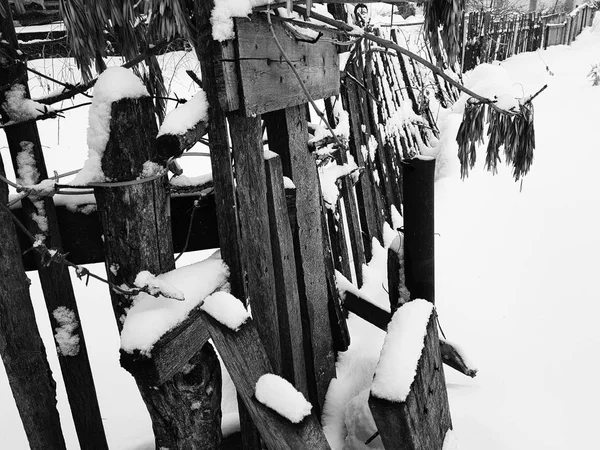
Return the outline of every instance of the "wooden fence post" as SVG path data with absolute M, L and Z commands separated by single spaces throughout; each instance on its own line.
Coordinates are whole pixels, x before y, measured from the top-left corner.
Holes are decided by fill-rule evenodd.
M 108 448 L 91 370 L 89 363 L 83 330 L 79 326 L 73 333 L 79 337 L 78 351 L 64 355 L 59 349 L 58 357 L 79 442 L 83 448 L 104 450 Z M 65 308 L 72 314 L 75 321 L 81 323 L 70 277 L 69 271 L 59 264 L 45 264 L 40 254 L 36 253 L 35 260 L 51 325 L 54 330 L 61 326 L 53 312 Z M 48 178 L 36 122 L 32 122 L 14 126 L 4 127 L 16 175 L 20 177 L 18 161 L 23 154 L 31 160 L 30 164 L 37 173 L 37 179 L 28 181 L 36 183 Z M 44 245 L 62 252 L 62 246 L 54 203 L 49 197 L 33 201 L 28 198 L 22 200 L 25 224 L 34 236 L 44 236 Z M 22 86 L 24 98 L 30 98 L 27 82 L 27 69 L 20 53 L 8 2 L 3 0 L 3 4 L 8 16 L 0 19 L 0 30 L 5 40 L 9 42 L 7 50 L 11 55 L 12 61 L 6 59 L 0 70 L 0 84 L 14 89 Z M 7 90 L 0 93 L 0 104 L 4 104 Z M 43 230 L 41 226 L 42 220 L 35 221 L 35 217 L 42 217 L 47 224 Z
M 223 260 L 230 268 L 230 279 L 233 295 L 245 303 L 246 295 L 245 279 L 241 251 L 241 240 L 235 184 L 232 168 L 233 166 L 225 106 L 232 110 L 239 106 L 236 98 L 224 98 L 220 89 L 226 82 L 223 67 L 218 61 L 224 58 L 223 51 L 233 52 L 233 43 L 223 44 L 212 39 L 212 26 L 210 22 L 211 13 L 214 6 L 214 0 L 206 0 L 194 3 L 197 34 L 194 44 L 202 73 L 202 86 L 206 93 L 209 105 L 209 139 L 212 171 L 215 189 L 215 197 L 220 246 Z M 239 409 L 242 447 L 245 450 L 260 450 L 262 446 L 259 434 L 243 402 L 238 400 Z
M 0 353 L 31 450 L 66 449 L 56 405 L 55 385 L 47 359 L 45 349 L 38 330 L 29 292 L 29 283 L 23 267 L 17 237 L 10 212 L 4 206 L 8 201 L 8 186 L 0 182 L 0 267 Z M 0 157 L 0 174 L 5 175 L 4 166 Z
M 435 303 L 434 260 L 434 186 L 435 160 L 422 157 L 406 161 L 403 166 L 404 174 L 404 221 L 405 243 L 405 264 L 406 286 L 411 294 L 411 299 L 420 298 Z
M 449 406 L 435 317 L 435 311 L 432 311 L 426 326 L 426 333 L 420 357 L 416 369 L 416 373 L 405 401 L 393 401 L 378 397 L 373 388 L 369 400 L 369 405 L 386 450 L 442 450 L 446 432 L 452 428 Z M 403 313 L 403 308 L 411 307 L 412 301 L 399 308 L 395 314 Z M 419 333 L 423 337 L 423 330 L 413 330 L 414 333 Z M 376 370 L 374 383 L 377 383 L 378 374 Z M 386 357 L 395 357 L 387 353 Z
M 323 233 L 327 233 L 323 227 L 321 219 L 321 202 L 318 177 L 315 161 L 307 146 L 308 133 L 303 106 L 296 106 L 262 115 L 267 128 L 270 149 L 276 149 L 281 157 L 284 175 L 292 179 L 296 186 L 296 220 L 292 227 L 293 235 L 304 331 L 306 363 L 308 375 L 310 401 L 318 408 L 322 408 L 330 381 L 335 377 L 335 356 L 328 302 L 329 298 L 323 247 Z
M 116 285 L 132 284 L 137 274 L 144 269 L 157 274 L 175 269 L 168 208 L 168 198 L 163 177 L 151 181 L 124 186 L 94 188 L 104 235 L 105 263 L 109 280 Z M 221 438 L 220 421 L 220 368 L 218 360 L 210 344 L 206 344 L 190 361 L 190 370 L 178 373 L 160 386 L 152 386 L 133 372 L 151 417 L 157 446 L 176 449 L 198 448 L 209 449 L 219 447 Z M 103 173 L 113 181 L 134 181 L 140 176 L 144 162 L 157 159 L 155 138 L 157 131 L 151 98 L 146 97 L 137 100 L 125 99 L 112 104 L 110 135 L 102 160 Z M 111 290 L 111 296 L 119 330 L 122 326 L 120 319 L 132 300 Z M 201 408 L 197 408 L 197 402 L 201 402 Z

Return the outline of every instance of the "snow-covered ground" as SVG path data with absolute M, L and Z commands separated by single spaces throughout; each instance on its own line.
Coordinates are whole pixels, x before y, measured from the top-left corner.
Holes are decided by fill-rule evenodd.
M 596 324 L 600 311 L 600 297 L 595 288 L 596 265 L 593 261 L 600 250 L 599 219 L 600 195 L 595 185 L 600 160 L 598 130 L 600 114 L 600 87 L 592 87 L 585 75 L 600 58 L 600 21 L 593 30 L 585 30 L 570 47 L 559 46 L 543 51 L 518 55 L 496 67 L 479 67 L 467 81 L 486 91 L 513 89 L 518 96 L 531 94 L 547 83 L 549 88 L 535 100 L 537 140 L 534 165 L 522 185 L 514 183 L 507 168 L 494 177 L 482 170 L 483 154 L 467 181 L 460 181 L 454 140 L 460 119 L 459 106 L 455 112 L 441 112 L 443 134 L 440 179 L 436 185 L 436 297 L 441 324 L 448 338 L 461 345 L 480 370 L 476 379 L 468 379 L 450 369 L 446 370 L 454 428 L 463 450 L 591 450 L 599 447 L 595 426 L 599 417 L 600 387 L 597 380 L 600 363 L 596 355 L 600 342 L 600 329 Z M 110 448 L 118 450 L 146 450 L 154 447 L 150 422 L 131 376 L 118 366 L 119 341 L 106 287 L 91 280 L 89 288 L 72 276 Z M 384 334 L 353 316 L 350 325 L 355 334 L 352 353 L 366 358 L 356 363 L 353 377 L 340 377 L 336 388 L 343 393 L 336 398 L 354 399 L 347 416 L 350 433 L 362 437 L 369 419 L 359 407 L 366 397 L 355 397 L 370 378 Z M 64 171 L 80 167 L 85 157 L 85 119 L 79 109 L 62 119 L 60 130 L 48 120 L 41 124 L 43 144 L 50 146 L 47 156 L 49 169 Z M 58 386 L 59 406 L 69 449 L 79 449 L 67 404 L 38 278 L 30 272 L 36 315 Z M 0 363 L 0 433 L 3 449 L 23 450 L 28 448 L 3 367 Z M 343 445 L 345 403 L 331 404 L 335 419 L 329 433 L 339 450 Z M 226 388 L 225 411 L 234 412 L 234 400 L 230 386 Z M 379 440 L 366 447 L 356 439 L 348 441 L 347 449 L 377 448 Z M 186 254 L 183 263 L 195 262 L 200 255 Z M 364 280 L 373 280 L 379 275 L 368 269 Z M 9 160 L 6 149 L 0 149 L 5 163 Z M 93 271 L 103 272 L 103 265 L 94 265 Z M 192 64 L 183 59 L 173 67 Z M 179 90 L 179 94 L 191 87 L 191 82 Z

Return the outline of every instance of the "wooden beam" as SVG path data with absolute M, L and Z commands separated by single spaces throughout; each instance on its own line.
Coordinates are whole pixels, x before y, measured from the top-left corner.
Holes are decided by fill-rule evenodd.
M 29 443 L 29 448 L 33 450 L 45 450 L 50 448 L 58 450 L 66 449 L 56 404 L 55 382 L 52 377 L 44 346 L 38 330 L 29 292 L 29 283 L 22 265 L 15 229 L 11 215 L 5 208 L 0 207 L 0 352 L 14 399 Z M 8 186 L 0 181 L 0 204 L 5 205 L 8 200 Z M 0 174 L 5 175 L 3 163 L 0 156 Z
M 246 116 L 256 115 L 306 103 L 306 97 L 303 91 L 299 88 L 296 76 L 281 55 L 280 51 L 273 38 L 264 14 L 253 14 L 249 19 L 243 18 L 236 19 L 238 59 L 240 86 L 243 101 L 240 106 Z M 316 99 L 329 97 L 339 92 L 339 66 L 337 50 L 333 43 L 321 40 L 315 43 L 300 42 L 289 37 L 281 23 L 273 23 L 274 30 L 287 55 L 293 62 L 311 96 Z
M 87 351 L 85 339 L 81 326 L 72 333 L 79 337 L 79 351 L 72 355 L 66 355 L 58 350 L 58 358 L 79 442 L 82 448 L 108 449 Z M 59 264 L 45 264 L 39 252 L 34 252 L 34 264 L 38 270 L 46 307 L 52 329 L 62 327 L 54 315 L 55 310 L 66 308 L 77 322 L 81 323 L 69 271 Z M 16 177 L 20 166 L 18 159 L 24 154 L 33 160 L 27 170 L 37 170 L 37 180 L 29 180 L 35 183 L 44 180 L 48 177 L 37 126 L 34 122 L 4 128 Z M 22 200 L 24 216 L 23 221 L 33 236 L 43 236 L 46 247 L 63 251 L 54 204 L 51 198 L 35 199 L 26 198 Z M 25 98 L 30 98 L 27 67 L 18 46 L 13 23 L 8 9 L 8 16 L 0 21 L 0 30 L 4 39 L 10 42 L 11 59 L 6 58 L 0 69 L 0 85 L 5 86 L 22 86 Z M 0 104 L 4 105 L 6 90 L 0 93 Z M 3 6 L 8 7 L 8 2 L 3 1 Z M 8 115 L 8 111 L 3 111 L 3 116 Z M 34 243 L 29 241 L 29 249 Z M 45 221 L 45 227 L 39 225 Z
M 229 119 L 236 173 L 236 190 L 239 207 L 239 218 L 242 238 L 240 245 L 245 266 L 248 294 L 253 315 L 256 319 L 257 328 L 275 374 L 281 374 L 282 366 L 277 303 L 275 292 L 273 257 L 270 234 L 264 155 L 261 118 L 248 118 L 238 114 L 231 114 Z
M 311 415 L 298 424 L 294 424 L 257 401 L 254 394 L 256 383 L 261 376 L 268 373 L 273 373 L 266 351 L 262 345 L 253 321 L 249 320 L 236 332 L 224 327 L 209 316 L 204 313 L 204 322 L 223 361 L 233 381 L 240 396 L 268 449 L 287 450 L 326 450 L 330 449 L 314 409 Z
M 178 253 L 184 250 L 190 251 L 219 248 L 219 239 L 214 192 L 202 197 L 196 207 L 194 202 L 200 197 L 199 192 L 191 193 L 175 196 L 170 198 L 171 226 L 174 252 Z M 73 211 L 65 206 L 56 206 L 56 215 L 63 249 L 67 254 L 67 259 L 75 264 L 90 264 L 104 261 L 104 254 L 100 222 L 96 211 L 88 212 Z M 22 255 L 24 266 L 27 271 L 36 270 L 35 258 L 32 251 Z M 17 230 L 18 239 L 22 253 L 31 247 L 31 242 L 21 231 Z M 12 210 L 20 220 L 24 220 L 24 213 L 22 207 Z M 191 210 L 196 208 L 190 228 Z
M 437 327 L 433 312 L 427 325 L 427 333 L 414 380 L 410 388 L 410 392 L 404 402 L 392 402 L 388 400 L 375 397 L 372 392 L 369 400 L 369 406 L 386 450 L 442 450 L 444 440 L 447 431 L 452 428 L 445 380 L 438 341 Z
M 277 151 L 281 156 L 284 175 L 290 178 L 296 186 L 296 213 L 292 225 L 304 331 L 306 364 L 308 370 L 310 399 L 311 403 L 321 408 L 331 379 L 335 377 L 335 360 L 331 324 L 329 314 L 327 282 L 323 249 L 323 226 L 321 220 L 321 202 L 318 177 L 314 158 L 307 148 L 308 132 L 303 107 L 297 106 L 264 115 L 270 148 Z
M 275 279 L 275 286 L 280 329 L 282 364 L 282 376 L 289 381 L 308 398 L 308 386 L 306 366 L 303 350 L 303 335 L 293 242 L 283 182 L 283 171 L 280 157 L 276 156 L 265 160 L 265 164 L 267 183 L 267 202 L 269 213 L 271 245 L 273 254 L 273 263 Z

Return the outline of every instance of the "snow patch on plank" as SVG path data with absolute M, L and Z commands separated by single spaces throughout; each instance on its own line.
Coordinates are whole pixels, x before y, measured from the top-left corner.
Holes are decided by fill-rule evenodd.
M 242 303 L 242 302 L 229 293 L 225 292 L 217 292 L 207 297 L 200 308 L 223 325 L 234 331 L 238 331 L 241 326 L 250 318 L 250 315 Z
M 134 281 L 135 286 L 145 289 L 148 294 L 156 297 L 161 296 L 182 301 L 185 300 L 184 294 L 176 288 L 163 280 L 159 279 L 148 271 L 141 271 L 136 277 Z
M 289 178 L 285 176 L 283 177 L 284 185 L 284 189 L 296 189 L 296 187 L 293 181 Z
M 235 36 L 233 22 L 233 17 L 246 17 L 250 15 L 253 7 L 266 5 L 273 2 L 270 0 L 215 0 L 215 4 L 211 16 L 210 21 L 212 25 L 212 35 L 214 40 L 223 41 L 234 39 Z
M 323 199 L 325 202 L 325 206 L 333 211 L 335 211 L 338 198 L 340 193 L 338 187 L 337 180 L 342 177 L 350 174 L 359 169 L 354 161 L 350 161 L 342 165 L 338 165 L 337 163 L 331 163 L 319 169 L 319 177 Z
M 311 413 L 312 406 L 305 398 L 303 394 L 295 389 L 293 385 L 283 378 L 274 374 L 265 374 L 259 378 L 256 384 L 255 391 L 255 395 L 257 400 L 266 406 L 270 408 L 293 423 L 299 423 L 307 416 Z
M 101 162 L 110 134 L 110 127 L 112 103 L 126 98 L 135 99 L 148 96 L 148 92 L 142 82 L 131 70 L 121 67 L 110 67 L 99 76 L 95 86 L 92 102 L 89 111 L 87 135 L 88 157 L 82 169 L 73 180 L 72 184 L 79 185 L 105 181 L 105 176 L 102 170 Z
M 123 329 L 121 335 L 121 348 L 126 352 L 131 353 L 137 350 L 149 357 L 153 346 L 165 333 L 185 320 L 193 309 L 203 301 L 206 297 L 222 287 L 227 287 L 227 281 L 229 274 L 229 269 L 221 259 L 215 258 L 211 258 L 156 276 L 157 279 L 177 288 L 185 297 L 185 301 L 175 301 L 162 296 L 154 297 L 146 293 L 141 293 L 136 296 L 123 322 Z
M 60 306 L 53 311 L 52 314 L 59 326 L 55 330 L 55 340 L 57 347 L 57 352 L 63 356 L 77 356 L 79 353 L 80 336 L 74 332 L 80 326 L 75 313 L 75 312 L 63 306 Z
M 5 101 L 2 105 L 3 109 L 8 116 L 11 122 L 19 122 L 34 119 L 42 115 L 54 112 L 55 110 L 50 106 L 39 103 L 26 97 L 27 92 L 25 86 L 21 84 L 14 84 L 5 94 Z
M 189 130 L 195 127 L 200 121 L 207 121 L 208 117 L 208 102 L 206 94 L 203 90 L 199 90 L 190 100 L 168 113 L 158 132 L 157 137 L 168 134 L 173 135 L 183 135 Z
M 415 377 L 427 332 L 427 326 L 433 310 L 433 304 L 422 299 L 418 299 L 401 306 L 391 319 L 380 357 L 371 389 L 372 396 L 394 402 L 405 402 Z
M 271 159 L 279 156 L 277 153 L 272 151 L 268 149 L 264 149 L 264 160 L 269 160 Z

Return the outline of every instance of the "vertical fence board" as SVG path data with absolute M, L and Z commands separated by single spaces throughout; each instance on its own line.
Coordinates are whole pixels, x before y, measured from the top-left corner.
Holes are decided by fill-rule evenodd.
M 265 171 L 261 119 L 244 117 L 233 113 L 229 118 L 230 130 L 236 167 L 237 194 L 241 232 L 241 248 L 247 276 L 248 292 L 254 316 L 257 320 L 257 328 L 276 374 L 281 374 L 281 351 L 279 339 L 279 327 L 274 285 L 274 273 L 271 243 L 269 237 L 269 215 L 267 205 L 267 191 Z
M 303 350 L 303 339 L 302 324 L 292 234 L 287 209 L 285 192 L 283 186 L 283 172 L 280 157 L 266 159 L 265 164 L 267 183 L 267 202 L 269 210 L 271 245 L 273 253 L 273 262 L 281 344 L 282 364 L 282 375 L 308 398 L 308 387 L 306 367 Z
M 55 385 L 47 359 L 45 349 L 38 330 L 29 292 L 29 285 L 21 259 L 17 236 L 10 213 L 5 208 L 0 208 L 0 353 L 31 450 L 66 449 L 56 405 Z M 4 206 L 8 201 L 8 187 L 0 181 L 0 201 Z M 0 157 L 0 174 L 5 175 L 3 163 Z
M 79 442 L 82 447 L 93 449 L 108 449 L 107 444 L 82 328 L 78 327 L 75 332 L 79 338 L 79 350 L 76 355 L 67 356 L 58 351 L 58 357 Z M 69 273 L 61 264 L 44 264 L 41 255 L 36 253 L 35 260 L 52 329 L 61 327 L 52 313 L 58 308 L 64 307 L 73 312 L 77 323 L 81 323 Z M 54 204 L 51 198 L 45 198 L 34 201 L 28 198 L 22 200 L 24 215 L 24 223 L 33 235 L 45 235 L 45 246 L 62 251 L 62 246 Z M 48 176 L 36 123 L 32 122 L 4 128 L 16 174 L 19 177 L 17 158 L 20 153 L 27 151 L 31 153 L 34 160 L 33 165 L 38 174 L 37 182 L 47 179 Z M 24 87 L 26 99 L 30 97 L 28 86 L 26 63 L 20 59 L 14 25 L 8 8 L 8 17 L 0 20 L 0 28 L 5 40 L 10 41 L 16 57 L 14 63 L 5 63 L 0 69 L 0 84 L 7 87 L 17 83 Z M 33 218 L 38 215 L 47 219 L 47 229 L 42 230 L 38 222 Z M 1 93 L 0 103 L 4 102 L 5 93 Z M 3 2 L 7 8 L 9 3 Z
M 335 361 L 328 301 L 328 292 L 323 247 L 323 228 L 321 220 L 321 202 L 316 164 L 313 156 L 307 148 L 308 134 L 303 105 L 268 113 L 263 116 L 267 129 L 269 147 L 279 153 L 282 159 L 284 175 L 292 179 L 296 187 L 296 219 L 292 229 L 293 234 L 304 331 L 306 363 L 308 374 L 310 400 L 316 408 L 322 408 L 329 383 L 335 376 Z

